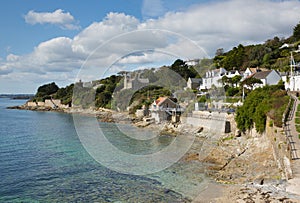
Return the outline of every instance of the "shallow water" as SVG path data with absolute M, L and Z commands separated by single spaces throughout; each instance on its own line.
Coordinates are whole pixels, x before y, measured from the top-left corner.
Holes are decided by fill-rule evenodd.
M 178 163 L 167 169 L 157 173 L 144 176 L 131 175 L 119 173 L 109 169 L 96 162 L 85 150 L 80 141 L 75 129 L 72 115 L 53 112 L 40 112 L 13 110 L 5 109 L 6 106 L 20 105 L 26 101 L 0 98 L 0 173 L 1 178 L 0 187 L 0 202 L 94 202 L 182 202 L 187 200 L 182 195 L 189 195 L 191 199 L 197 194 L 201 187 L 202 173 L 194 174 L 199 168 L 198 162 L 187 165 Z M 136 154 L 146 154 L 158 151 L 172 142 L 172 138 L 164 137 L 154 139 L 149 142 L 144 141 L 138 142 L 123 135 L 120 131 L 116 130 L 110 124 L 98 123 L 110 132 L 109 140 L 116 146 L 126 152 Z M 91 119 L 86 116 L 81 119 Z

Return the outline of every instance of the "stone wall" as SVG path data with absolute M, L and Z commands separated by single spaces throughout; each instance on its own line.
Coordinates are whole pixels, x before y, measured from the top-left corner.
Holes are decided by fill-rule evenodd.
M 276 160 L 278 167 L 282 172 L 282 177 L 288 180 L 288 179 L 292 178 L 292 173 L 290 159 L 289 160 L 290 153 L 288 149 L 288 144 L 287 146 L 285 134 L 283 129 L 273 126 L 273 121 L 269 118 L 267 118 L 266 133 L 265 133 L 267 137 L 270 141 L 270 143 L 272 146 L 274 159 Z
M 63 108 L 70 108 L 68 107 L 70 106 L 61 104 L 61 100 L 53 100 L 51 101 L 50 99 L 46 99 L 45 102 L 27 102 L 26 105 L 28 107 L 41 107 L 56 108 L 54 107 Z
M 26 106 L 31 107 L 37 107 L 37 103 L 35 102 L 28 102 L 27 101 Z
M 62 104 L 61 101 L 62 100 L 45 100 L 45 107 L 49 107 L 54 108 L 58 107 L 59 108 L 69 108 L 69 106 L 67 105 Z
M 186 118 L 186 123 L 194 126 L 197 127 L 203 127 L 213 132 L 228 133 L 231 128 L 230 125 L 230 121 L 227 120 L 227 113 L 223 113 L 213 112 L 212 113 L 205 111 L 194 111 L 190 116 Z
M 44 107 L 45 106 L 45 102 L 38 102 L 37 105 L 39 106 L 43 106 Z

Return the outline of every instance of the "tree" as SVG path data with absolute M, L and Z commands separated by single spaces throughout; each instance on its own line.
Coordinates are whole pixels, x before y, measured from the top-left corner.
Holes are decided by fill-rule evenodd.
M 224 54 L 224 49 L 222 48 L 218 48 L 216 51 L 215 56 L 220 56 Z
M 223 85 L 225 85 L 229 83 L 231 83 L 231 78 L 228 78 L 226 75 L 222 77 L 220 83 L 221 81 Z
M 237 86 L 237 84 L 241 81 L 242 77 L 243 76 L 238 75 L 234 76 L 231 80 L 232 84 L 236 84 L 234 85 Z
M 53 97 L 53 98 L 58 99 L 60 99 L 63 105 L 64 104 L 69 104 L 69 106 L 72 102 L 73 92 L 74 84 L 72 84 L 63 88 L 61 88 L 57 91 Z
M 295 41 L 296 41 L 300 40 L 300 23 L 299 23 L 294 27 L 293 32 L 293 37 Z
M 46 84 L 39 87 L 35 96 L 35 99 L 39 101 L 44 100 L 45 100 L 46 96 L 47 98 L 51 97 L 49 96 L 55 93 L 59 90 L 59 88 L 53 81 L 52 83 Z
M 177 73 L 187 81 L 189 77 L 191 78 L 195 78 L 197 75 L 197 71 L 193 68 L 192 67 L 190 68 L 186 65 L 184 61 L 180 59 L 178 59 L 172 64 L 170 69 L 176 72 Z
M 252 77 L 250 78 L 245 79 L 242 83 L 243 86 L 246 85 L 250 87 L 251 87 L 252 90 L 255 84 L 262 84 L 262 81 L 256 78 Z

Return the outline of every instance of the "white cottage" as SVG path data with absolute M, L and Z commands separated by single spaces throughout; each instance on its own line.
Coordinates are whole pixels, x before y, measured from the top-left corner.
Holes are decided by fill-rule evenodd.
M 212 71 L 207 71 L 204 78 L 203 79 L 202 85 L 200 86 L 200 90 L 203 89 L 211 89 L 212 87 L 213 86 L 218 87 L 222 87 L 222 83 L 221 81 L 222 77 L 226 75 L 227 71 L 223 68 L 219 68 L 221 69 L 210 70 Z
M 152 119 L 153 117 L 157 123 L 159 123 L 163 121 L 171 120 L 173 115 L 178 111 L 179 112 L 181 111 L 180 106 L 175 102 L 171 99 L 167 97 L 159 97 L 158 99 L 153 102 L 150 108 L 151 115 Z
M 257 79 L 261 80 L 262 84 L 257 84 L 253 87 L 255 88 L 262 87 L 268 85 L 274 85 L 278 84 L 278 83 L 281 79 L 281 77 L 279 73 L 275 70 L 271 70 L 267 71 L 263 71 L 257 72 L 251 76 Z

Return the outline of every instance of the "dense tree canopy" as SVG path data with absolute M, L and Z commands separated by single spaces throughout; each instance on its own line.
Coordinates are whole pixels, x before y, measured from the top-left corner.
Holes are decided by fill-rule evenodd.
M 186 65 L 184 61 L 180 59 L 178 59 L 171 65 L 170 69 L 174 71 L 180 75 L 187 81 L 189 77 L 191 78 L 195 78 L 200 76 L 199 75 L 197 71 L 196 71 L 194 67 L 190 67 L 187 65 Z
M 34 100 L 39 101 L 43 101 L 48 98 L 53 94 L 57 92 L 59 89 L 59 88 L 53 81 L 52 83 L 46 84 L 39 87 L 35 96 Z

